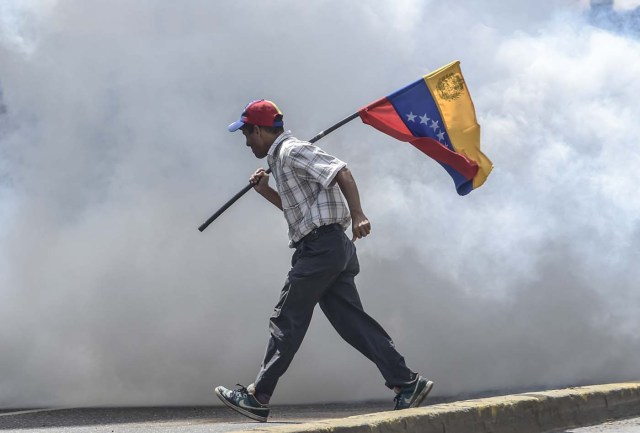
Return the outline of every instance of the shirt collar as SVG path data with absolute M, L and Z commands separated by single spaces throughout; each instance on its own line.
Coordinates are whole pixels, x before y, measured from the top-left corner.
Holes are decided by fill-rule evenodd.
M 271 146 L 268 152 L 268 155 L 273 157 L 277 148 L 283 141 L 292 136 L 292 131 L 288 130 L 279 135 Z

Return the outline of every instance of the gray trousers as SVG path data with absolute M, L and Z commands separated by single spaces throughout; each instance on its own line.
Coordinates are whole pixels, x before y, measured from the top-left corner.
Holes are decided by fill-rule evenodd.
M 299 242 L 292 258 L 292 267 L 270 320 L 270 335 L 265 356 L 255 383 L 256 393 L 262 400 L 268 400 L 272 395 L 279 379 L 286 371 L 301 344 L 310 323 L 315 306 L 319 303 L 322 310 L 332 325 L 343 339 L 377 365 L 389 388 L 405 386 L 415 381 L 417 374 L 408 368 L 403 357 L 397 351 L 391 338 L 379 324 L 364 311 L 354 280 L 359 271 L 359 265 L 354 244 L 346 235 L 338 224 L 317 228 Z

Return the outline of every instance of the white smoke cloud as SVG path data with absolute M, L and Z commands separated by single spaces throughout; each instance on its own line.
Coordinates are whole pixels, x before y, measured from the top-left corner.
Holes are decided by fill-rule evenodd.
M 3 44 L 8 46 L 12 49 L 25 55 L 31 54 L 35 48 L 37 41 L 39 28 L 48 17 L 52 9 L 56 5 L 56 0 L 7 0 L 0 4 L 0 36 Z
M 526 2 L 506 8 L 502 2 L 424 1 L 348 3 L 331 1 L 240 4 L 236 2 L 96 1 L 12 2 L 0 9 L 0 80 L 7 109 L 0 123 L 0 196 L 3 200 L 0 257 L 0 347 L 0 406 L 215 404 L 211 387 L 253 381 L 266 344 L 267 321 L 289 267 L 285 223 L 275 209 L 251 191 L 201 235 L 196 227 L 244 185 L 250 173 L 261 164 L 245 147 L 242 137 L 225 132 L 246 102 L 261 97 L 275 100 L 285 113 L 286 125 L 306 139 L 365 104 L 455 59 L 460 59 L 482 126 L 483 149 L 496 166 L 484 187 L 461 199 L 442 168 L 415 150 L 355 121 L 318 144 L 350 163 L 359 184 L 365 211 L 372 221 L 374 235 L 357 243 L 362 269 L 358 283 L 366 309 L 386 327 L 411 367 L 436 381 L 439 394 L 637 379 L 639 295 L 635 291 L 639 211 L 636 139 L 638 135 L 640 40 L 589 25 L 584 2 L 558 1 Z M 375 367 L 341 340 L 319 313 L 273 402 L 390 398 Z

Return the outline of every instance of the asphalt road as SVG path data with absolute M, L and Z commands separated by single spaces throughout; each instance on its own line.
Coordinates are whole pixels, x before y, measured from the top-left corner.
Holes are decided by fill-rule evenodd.
M 556 433 L 640 433 L 640 418 L 625 419 L 627 420 L 613 421 L 593 426 L 587 427 L 569 429 L 553 432 Z
M 219 433 L 244 430 L 260 427 L 303 423 L 321 419 L 340 418 L 355 415 L 385 411 L 393 409 L 393 400 L 386 401 L 301 405 L 290 406 L 278 405 L 272 407 L 268 424 L 254 422 L 236 413 L 224 406 L 130 408 L 77 408 L 10 410 L 0 408 L 0 433 L 10 432 L 23 433 L 86 433 L 145 433 L 149 432 L 184 433 Z M 553 433 L 640 433 L 640 417 L 588 427 L 559 430 Z M 489 396 L 485 394 L 481 396 L 461 396 L 450 398 L 429 397 L 425 405 Z M 503 393 L 489 393 L 494 396 Z
M 393 398 L 382 401 L 297 405 L 273 405 L 268 424 L 253 421 L 220 404 L 215 406 L 180 407 L 120 408 L 75 408 L 11 410 L 7 409 L 0 409 L 0 433 L 15 431 L 21 433 L 60 433 L 64 432 L 119 433 L 173 432 L 178 433 L 220 433 L 269 426 L 302 423 L 323 419 L 340 418 L 356 415 L 392 410 L 394 405 Z M 428 397 L 422 406 L 462 400 L 508 394 L 509 392 L 488 391 L 488 392 L 450 397 Z
M 185 432 L 194 433 L 198 432 L 218 433 L 264 427 L 265 423 L 258 423 L 240 415 L 223 406 L 205 407 L 126 408 L 81 408 L 59 409 L 17 410 L 0 410 L 0 432 L 16 431 L 22 433 L 40 433 L 85 432 L 108 433 Z M 273 406 L 267 426 L 300 423 L 329 418 L 338 418 L 393 409 L 393 401 L 381 402 L 288 406 Z

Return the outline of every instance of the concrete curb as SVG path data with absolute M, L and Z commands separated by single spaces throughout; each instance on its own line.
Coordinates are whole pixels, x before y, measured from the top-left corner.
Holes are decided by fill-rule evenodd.
M 621 383 L 580 387 L 540 392 L 535 392 L 434 405 L 420 408 L 355 416 L 341 419 L 328 420 L 291 426 L 260 427 L 249 431 L 254 433 L 262 431 L 269 433 L 513 433 L 539 433 L 573 427 L 596 424 L 609 420 L 640 415 L 640 382 Z

